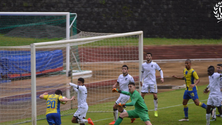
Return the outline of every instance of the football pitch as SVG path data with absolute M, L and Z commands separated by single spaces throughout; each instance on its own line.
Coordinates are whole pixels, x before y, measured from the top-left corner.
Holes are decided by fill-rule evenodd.
M 200 107 L 195 105 L 191 99 L 188 104 L 189 109 L 188 114 L 189 112 L 189 122 L 179 122 L 178 120 L 184 117 L 182 101 L 184 90 L 185 89 L 180 89 L 176 90 L 158 93 L 158 110 L 159 116 L 156 118 L 153 111 L 154 107 L 153 100 L 153 95 L 149 94 L 145 96 L 145 101 L 147 106 L 149 110 L 148 114 L 153 125 L 201 125 L 206 124 L 206 110 Z M 93 120 L 95 125 L 109 125 L 109 123 L 113 120 L 113 116 L 112 112 L 106 113 L 91 113 L 87 113 L 87 118 L 90 118 L 89 117 Z M 208 85 L 200 85 L 202 86 L 198 86 L 198 92 L 199 100 L 204 103 L 206 104 L 207 102 L 208 94 L 203 94 L 203 90 Z M 123 123 L 122 121 L 121 125 L 142 125 L 144 124 L 139 118 L 134 121 L 134 123 L 130 123 L 130 119 L 128 118 L 124 118 Z M 63 116 L 61 117 L 63 125 L 74 125 L 71 122 L 72 115 L 67 115 L 69 116 Z M 210 123 L 213 125 L 221 125 L 222 121 L 222 118 L 217 118 L 217 120 L 213 122 Z M 37 124 L 42 125 L 47 125 L 47 121 L 44 119 L 45 120 L 41 120 L 37 121 Z M 112 107 L 107 107 L 107 111 L 108 110 L 112 111 Z M 24 124 L 20 124 L 23 125 L 30 125 L 30 123 L 26 123 Z M 178 81 L 178 83 L 182 83 L 184 81 Z

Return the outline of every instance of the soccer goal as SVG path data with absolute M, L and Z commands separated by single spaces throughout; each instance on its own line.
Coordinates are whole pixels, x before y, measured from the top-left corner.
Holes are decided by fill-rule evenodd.
M 129 74 L 132 75 L 139 90 L 139 80 L 142 62 L 143 60 L 143 31 L 137 31 L 135 32 L 103 34 L 97 33 L 83 32 L 72 37 L 75 39 L 34 43 L 29 46 L 5 47 L 0 49 L 1 58 L 0 61 L 5 67 L 0 67 L 5 73 L 2 74 L 2 79 L 5 83 L 0 83 L 0 96 L 1 100 L 0 107 L 1 111 L 0 114 L 1 124 L 15 124 L 25 122 L 30 122 L 34 125 L 36 124 L 36 120 L 41 119 L 45 119 L 46 101 L 39 99 L 39 95 L 45 92 L 52 94 L 58 89 L 62 90 L 64 96 L 70 97 L 74 95 L 73 90 L 67 85 L 71 80 L 76 84 L 79 77 L 83 77 L 88 91 L 88 95 L 87 102 L 89 106 L 88 112 L 102 113 L 103 112 L 112 112 L 112 107 L 119 95 L 118 93 L 111 93 L 112 86 L 117 80 L 118 76 L 122 73 L 121 70 L 122 65 L 128 65 L 129 69 Z M 76 100 L 60 106 L 61 110 L 61 115 L 71 115 L 77 110 L 77 100 Z M 66 71 L 72 71 L 70 76 L 69 72 Z M 127 108 L 128 111 L 131 107 Z
M 142 30 L 137 32 L 133 32 L 116 34 L 100 36 L 66 40 L 48 42 L 40 43 L 35 43 L 31 45 L 32 55 L 32 82 L 33 88 L 32 95 L 33 93 L 32 99 L 33 98 L 39 95 L 35 95 L 37 86 L 41 84 L 38 77 L 36 77 L 36 63 L 37 63 L 35 55 L 40 50 L 46 50 L 50 49 L 71 51 L 68 53 L 73 53 L 78 56 L 77 62 L 79 62 L 81 69 L 84 70 L 92 71 L 92 76 L 85 78 L 85 84 L 88 90 L 88 95 L 87 102 L 89 106 L 89 112 L 112 112 L 112 107 L 115 101 L 119 95 L 111 92 L 112 86 L 116 81 L 118 77 L 121 73 L 121 68 L 124 64 L 129 66 L 129 72 L 134 78 L 138 86 L 139 83 L 140 69 L 143 59 L 143 34 Z M 48 77 L 45 78 L 51 80 L 44 80 L 45 84 L 54 84 L 55 86 L 62 83 L 66 84 L 70 82 L 72 78 L 67 78 L 66 75 L 57 75 Z M 63 113 L 68 114 L 73 114 L 77 107 L 77 101 L 73 101 L 72 103 L 67 103 L 65 109 Z M 36 104 L 41 106 L 37 106 L 37 112 L 43 111 L 43 113 L 45 109 L 44 105 L 45 105 L 44 101 L 37 100 Z M 71 62 L 75 62 L 71 55 L 67 55 L 67 52 L 63 51 L 64 55 L 62 60 L 65 60 L 69 57 Z M 74 83 L 77 83 L 78 76 L 72 79 Z M 76 63 L 70 63 L 71 67 L 75 67 Z M 72 49 L 65 49 L 68 45 Z M 70 89 L 72 95 L 74 94 L 72 89 Z M 79 75 L 79 77 L 84 77 L 84 75 Z M 69 70 L 75 70 L 74 68 Z M 67 110 L 69 109 L 75 109 L 73 110 Z M 35 103 L 34 98 L 33 103 Z M 58 60 L 62 58 L 60 57 Z M 31 108 L 35 108 L 34 106 Z

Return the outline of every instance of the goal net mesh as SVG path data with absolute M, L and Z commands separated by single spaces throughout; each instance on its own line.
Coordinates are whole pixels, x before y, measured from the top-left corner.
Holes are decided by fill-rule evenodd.
M 24 44 L 30 44 L 33 42 L 53 41 L 63 39 L 67 38 L 66 37 L 66 16 L 50 15 L 45 16 L 41 15 L 37 16 L 38 15 L 1 15 L 0 13 L 0 38 L 3 39 L 7 40 L 9 42 L 5 42 L 4 46 L 12 45 L 14 46 L 20 44 L 26 45 Z M 70 34 L 72 35 L 76 35 L 77 33 L 76 25 L 76 21 L 75 21 L 70 29 Z M 70 23 L 76 18 L 76 14 L 70 14 Z M 17 39 L 16 42 L 12 40 Z M 23 38 L 29 38 L 28 40 Z M 8 37 L 12 39 L 7 39 Z
M 138 46 L 139 40 L 139 35 L 134 35 L 122 37 L 116 37 L 105 39 L 87 40 L 79 42 L 74 41 L 84 38 L 90 38 L 93 36 L 103 36 L 111 34 L 98 33 L 82 32 L 72 37 L 74 42 L 69 43 L 70 48 L 69 51 L 70 70 L 72 71 L 72 79 L 73 83 L 77 84 L 77 80 L 80 76 L 85 79 L 85 84 L 87 88 L 88 92 L 87 102 L 89 106 L 88 112 L 113 112 L 112 108 L 115 102 L 118 98 L 120 94 L 111 92 L 113 84 L 117 82 L 117 78 L 122 72 L 122 65 L 128 65 L 129 69 L 129 74 L 132 75 L 136 83 L 138 89 L 139 77 L 139 50 Z M 2 71 L 1 75 L 0 92 L 0 120 L 0 124 L 12 124 L 21 123 L 26 121 L 30 121 L 31 117 L 31 76 L 30 46 L 19 46 L 17 47 L 1 47 L 0 52 L 1 56 L 0 61 L 1 65 L 0 70 Z M 40 94 L 47 92 L 50 94 L 54 94 L 55 90 L 59 89 L 63 91 L 63 96 L 69 97 L 76 95 L 73 90 L 73 89 L 68 86 L 68 83 L 71 82 L 71 77 L 66 77 L 66 66 L 67 44 L 57 44 L 55 41 L 54 44 L 40 46 L 36 46 L 36 81 L 37 101 L 36 99 L 37 107 L 37 119 L 45 119 L 45 114 L 47 105 L 45 100 L 39 98 Z M 61 111 L 61 115 L 69 115 L 74 113 L 77 109 L 77 99 L 64 105 L 60 104 Z M 127 107 L 128 111 L 134 107 Z

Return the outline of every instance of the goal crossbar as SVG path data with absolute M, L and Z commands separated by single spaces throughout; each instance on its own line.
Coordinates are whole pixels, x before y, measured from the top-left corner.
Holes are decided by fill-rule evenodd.
M 143 31 L 136 31 L 134 32 L 123 33 L 108 35 L 104 36 L 100 36 L 85 38 L 74 39 L 66 40 L 53 41 L 47 42 L 33 43 L 35 46 L 52 45 L 55 44 L 66 44 L 74 42 L 90 41 L 95 40 L 99 40 L 111 38 L 124 37 L 134 35 L 139 35 L 143 34 Z
M 103 36 L 90 37 L 86 38 L 75 39 L 67 40 L 63 40 L 47 42 L 35 43 L 31 44 L 31 79 L 32 101 L 32 125 L 36 125 L 37 116 L 36 115 L 37 108 L 36 107 L 36 87 L 36 48 L 39 46 L 49 45 L 58 44 L 65 44 L 67 45 L 66 50 L 68 53 L 66 53 L 66 63 L 67 61 L 66 68 L 66 76 L 68 76 L 69 66 L 69 60 L 70 54 L 68 51 L 70 50 L 70 43 L 80 42 L 85 41 L 94 41 L 112 38 L 123 37 L 137 35 L 139 36 L 138 46 L 139 50 L 138 49 L 139 53 L 139 77 L 141 77 L 142 66 L 141 68 L 141 66 L 143 62 L 143 31 L 135 31 L 137 32 L 132 32 L 115 34 Z M 139 86 L 140 88 L 140 84 L 139 82 Z

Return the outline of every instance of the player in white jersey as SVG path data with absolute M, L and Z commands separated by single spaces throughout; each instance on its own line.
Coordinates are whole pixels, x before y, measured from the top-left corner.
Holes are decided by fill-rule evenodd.
M 217 71 L 218 73 L 222 73 L 221 71 L 222 69 L 222 64 L 217 64 Z M 221 101 L 221 105 L 222 105 L 222 78 L 220 78 L 220 84 L 221 96 L 220 97 Z M 220 117 L 222 115 L 220 114 L 216 115 L 216 109 L 213 110 L 215 111 L 211 114 L 218 116 L 216 117 Z M 213 119 L 216 118 L 214 115 Z M 222 106 L 220 106 L 220 107 L 221 107 Z M 218 110 L 219 112 L 219 109 Z M 221 110 L 222 110 L 222 109 L 221 108 Z
M 208 69 L 209 80 L 209 84 L 205 90 L 204 89 L 204 93 L 208 93 L 210 89 L 210 92 L 207 103 L 206 116 L 207 125 L 210 125 L 211 109 L 211 108 L 218 107 L 220 114 L 222 114 L 220 104 L 221 106 L 220 93 L 221 95 L 220 86 L 220 79 L 222 76 L 221 74 L 213 72 L 215 71 L 215 70 L 213 66 L 209 66 Z
M 120 90 L 129 92 L 128 84 L 131 82 L 134 82 L 134 80 L 132 76 L 128 74 L 128 67 L 127 65 L 123 65 L 122 68 L 122 74 L 120 74 L 117 81 L 113 86 L 113 88 L 116 88 L 118 84 L 119 86 L 119 88 Z M 115 122 L 118 118 L 118 110 L 120 113 L 125 112 L 127 111 L 121 107 L 118 106 L 119 103 L 124 104 L 130 99 L 130 96 L 122 94 L 120 94 L 119 98 L 118 98 L 113 107 L 113 109 L 114 121 L 113 121 L 110 123 L 108 124 L 112 125 L 116 123 Z M 135 119 L 136 118 L 132 118 L 131 121 L 132 124 L 133 122 Z
M 86 119 L 88 120 L 85 119 L 87 111 L 88 111 L 88 105 L 86 101 L 87 97 L 87 89 L 84 84 L 84 80 L 83 78 L 79 78 L 78 81 L 78 85 L 77 85 L 73 83 L 69 83 L 70 86 L 73 86 L 74 91 L 76 91 L 78 95 L 77 94 L 78 102 L 78 108 L 76 112 L 74 114 L 72 119 L 72 123 L 79 123 L 81 125 L 86 125 L 83 123 L 88 123 L 92 125 L 94 125 L 94 124 L 90 118 Z
M 156 77 L 155 73 L 156 75 L 156 71 L 157 69 L 160 73 L 161 78 L 161 82 L 164 82 L 163 73 L 163 72 L 157 63 L 153 62 L 152 59 L 152 53 L 147 53 L 146 56 L 146 60 L 147 60 L 146 62 L 142 64 L 142 75 L 140 81 L 140 83 L 142 87 L 141 91 L 141 95 L 144 99 L 145 94 L 151 92 L 149 93 L 153 93 L 154 101 L 154 105 L 155 109 L 153 110 L 155 110 L 154 115 L 156 117 L 158 117 L 158 111 L 157 113 L 158 104 L 157 91 L 158 93 L 157 86 Z M 143 83 L 142 81 L 143 79 Z M 150 92 L 149 90 L 150 88 Z

